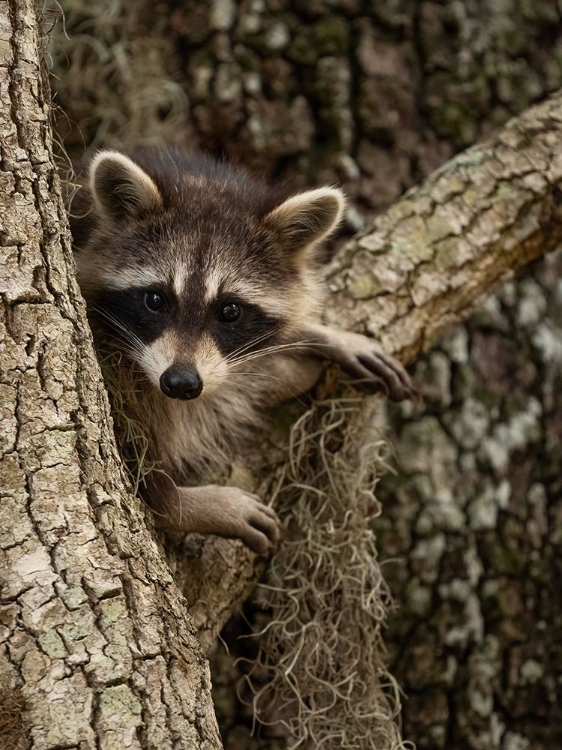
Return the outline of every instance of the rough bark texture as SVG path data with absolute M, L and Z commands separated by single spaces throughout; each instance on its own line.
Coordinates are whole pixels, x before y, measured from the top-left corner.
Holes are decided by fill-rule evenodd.
M 455 328 L 414 370 L 424 396 L 425 408 L 391 409 L 390 439 L 395 449 L 398 477 L 386 477 L 378 489 L 385 511 L 375 526 L 386 578 L 398 604 L 385 637 L 391 651 L 391 670 L 409 697 L 403 703 L 404 737 L 416 740 L 418 748 L 466 748 L 470 750 L 544 750 L 562 746 L 562 664 L 560 648 L 562 605 L 560 594 L 562 493 L 560 468 L 562 464 L 562 257 L 558 251 L 518 282 L 507 284 L 466 327 Z
M 0 112 L 1 161 L 0 300 L 1 403 L 0 530 L 0 679 L 2 707 L 0 742 L 1 748 L 73 748 L 113 750 L 117 748 L 221 748 L 210 695 L 209 669 L 180 595 L 147 530 L 139 503 L 126 495 L 111 433 L 108 407 L 76 283 L 68 231 L 54 163 L 34 3 L 21 0 L 0 3 L 0 84 L 3 106 Z
M 341 179 L 355 200 L 347 224 L 354 231 L 364 226 L 364 215 L 389 206 L 401 193 L 457 152 L 562 84 L 562 26 L 559 6 L 551 0 L 384 0 L 292 0 L 138 3 L 119 5 L 64 0 L 71 41 L 60 40 L 71 61 L 57 69 L 62 81 L 59 97 L 71 119 L 69 144 L 80 154 L 84 144 L 113 145 L 163 138 L 223 151 L 276 176 L 289 176 L 294 185 Z M 546 264 L 488 305 L 486 314 L 416 366 L 426 400 L 426 411 L 391 411 L 397 437 L 394 446 L 407 474 L 396 495 L 387 478 L 379 487 L 389 512 L 378 527 L 380 550 L 404 559 L 400 569 L 387 568 L 400 608 L 388 631 L 396 673 L 412 697 L 404 704 L 405 736 L 425 747 L 540 749 L 561 744 L 554 687 L 560 680 L 557 544 L 560 490 L 555 480 L 560 464 L 560 294 L 555 265 Z M 435 231 L 443 252 L 436 259 L 427 245 L 425 270 L 413 279 L 418 295 L 404 291 L 401 310 L 395 310 L 390 292 L 371 303 L 365 316 L 360 299 L 392 283 L 403 290 L 403 268 L 392 278 L 361 268 L 371 249 L 352 246 L 359 284 L 334 277 L 335 290 L 347 303 L 343 314 L 332 308 L 330 318 L 385 328 L 387 340 L 409 356 L 428 343 L 418 333 L 432 307 L 452 299 L 446 287 L 428 285 L 425 273 L 436 261 L 451 268 L 449 279 L 463 280 L 455 237 L 443 236 L 434 208 L 445 201 L 425 198 L 419 217 L 410 212 L 415 234 Z M 502 190 L 520 186 L 522 202 L 513 204 L 494 193 L 481 198 L 460 185 L 449 194 L 464 217 L 466 209 L 457 189 L 476 201 L 491 250 L 501 247 L 481 211 L 492 200 L 510 225 L 514 217 L 525 248 L 533 248 L 534 208 L 526 219 L 526 203 L 536 188 L 521 162 L 515 180 L 504 180 Z M 243 710 L 232 705 L 232 672 L 217 658 L 215 668 L 222 704 L 225 741 L 232 748 L 272 747 L 253 738 L 239 720 Z M 401 315 L 414 326 L 414 338 L 393 341 L 392 332 Z M 480 445 L 492 445 L 494 463 Z M 214 560 L 226 553 L 213 545 Z M 217 574 L 213 591 L 226 582 Z M 472 255 L 479 242 L 462 248 Z M 194 596 L 207 596 L 198 584 Z M 478 165 L 463 165 L 465 175 Z M 189 577 L 178 561 L 178 574 Z M 392 239 L 391 226 L 381 228 Z
M 344 248 L 333 269 L 327 318 L 347 328 L 360 326 L 379 338 L 386 349 L 409 361 L 433 344 L 445 328 L 479 308 L 488 295 L 532 260 L 557 247 L 562 237 L 562 154 L 560 150 L 562 134 L 562 98 L 560 94 L 513 120 L 494 137 L 464 152 L 447 163 L 418 188 L 412 189 L 388 211 L 374 221 L 374 227 Z

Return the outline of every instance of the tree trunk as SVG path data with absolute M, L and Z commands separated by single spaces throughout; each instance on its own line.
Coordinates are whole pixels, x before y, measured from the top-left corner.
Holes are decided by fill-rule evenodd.
M 1 275 L 1 348 L 2 462 L 0 472 L 1 515 L 0 744 L 3 748 L 173 748 L 217 748 L 221 746 L 211 701 L 209 670 L 180 595 L 147 530 L 139 504 L 125 489 L 110 427 L 107 402 L 76 283 L 67 225 L 51 149 L 48 101 L 34 3 L 12 0 L 0 4 L 2 62 L 0 73 L 3 106 L 0 116 L 2 146 Z
M 466 326 L 453 329 L 432 352 L 418 361 L 414 373 L 425 402 L 424 408 L 389 409 L 389 439 L 394 447 L 398 476 L 384 478 L 377 491 L 385 511 L 374 525 L 383 568 L 397 605 L 384 635 L 391 657 L 389 667 L 408 697 L 403 702 L 403 734 L 421 749 L 503 750 L 507 749 L 548 750 L 562 746 L 560 633 L 562 628 L 560 519 L 562 515 L 560 469 L 562 462 L 562 314 L 560 291 L 562 260 L 559 250 L 518 281 L 509 283 Z

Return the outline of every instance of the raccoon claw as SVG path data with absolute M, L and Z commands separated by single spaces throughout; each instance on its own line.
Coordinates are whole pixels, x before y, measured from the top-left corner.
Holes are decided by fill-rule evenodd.
M 344 333 L 341 337 L 341 346 L 335 359 L 345 372 L 355 379 L 362 381 L 361 385 L 367 390 L 374 391 L 384 390 L 387 396 L 396 402 L 415 397 L 417 391 L 410 377 L 400 362 L 390 355 L 386 354 L 375 341 L 363 335 L 351 333 Z
M 272 508 L 263 504 L 258 496 L 243 492 L 242 513 L 238 521 L 240 525 L 236 534 L 252 551 L 261 556 L 268 556 L 277 547 L 281 537 L 280 523 L 276 513 Z
M 376 391 L 382 389 L 388 397 L 395 401 L 401 401 L 415 396 L 415 388 L 408 374 L 399 362 L 390 356 L 375 350 L 371 354 L 363 355 L 357 355 L 356 360 L 355 372 L 351 373 L 366 381 L 362 385 L 367 389 Z

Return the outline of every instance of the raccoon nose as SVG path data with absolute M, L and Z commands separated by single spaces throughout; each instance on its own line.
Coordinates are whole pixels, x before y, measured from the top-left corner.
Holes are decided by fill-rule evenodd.
M 203 388 L 203 384 L 201 378 L 196 370 L 183 369 L 178 367 L 172 366 L 163 373 L 160 378 L 160 389 L 167 397 L 187 400 L 195 398 L 199 396 Z

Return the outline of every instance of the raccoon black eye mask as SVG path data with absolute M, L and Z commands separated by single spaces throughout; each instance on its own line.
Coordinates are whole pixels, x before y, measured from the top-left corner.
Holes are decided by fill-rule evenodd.
M 339 189 L 326 186 L 287 197 L 252 180 L 245 172 L 207 158 L 166 149 L 138 151 L 130 155 L 109 151 L 98 153 L 81 176 L 82 187 L 72 207 L 71 224 L 80 285 L 86 300 L 94 337 L 114 400 L 118 403 L 117 432 L 124 458 L 135 472 L 139 452 L 129 430 L 132 423 L 142 438 L 143 478 L 140 491 L 153 508 L 158 524 L 164 528 L 239 538 L 258 554 L 268 555 L 281 538 L 277 515 L 256 496 L 239 488 L 214 485 L 192 487 L 198 474 L 228 466 L 260 423 L 262 410 L 306 390 L 316 382 L 325 359 L 335 361 L 366 390 L 383 390 L 395 401 L 413 396 L 413 386 L 403 367 L 370 338 L 325 327 L 320 321 L 323 293 L 318 247 L 337 227 L 346 204 Z

